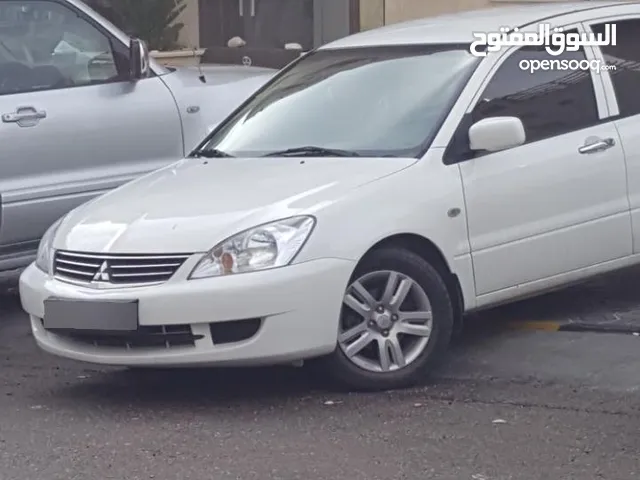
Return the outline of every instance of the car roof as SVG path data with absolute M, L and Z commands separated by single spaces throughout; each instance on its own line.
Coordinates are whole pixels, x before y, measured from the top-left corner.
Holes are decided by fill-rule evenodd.
M 507 6 L 466 11 L 397 23 L 351 35 L 324 45 L 321 50 L 326 49 L 374 46 L 443 43 L 469 43 L 473 41 L 473 32 L 499 32 L 501 27 L 519 27 L 549 19 L 558 16 L 576 12 L 620 5 L 635 4 L 639 2 L 619 1 L 583 1 L 576 2 L 549 3 L 517 6 Z

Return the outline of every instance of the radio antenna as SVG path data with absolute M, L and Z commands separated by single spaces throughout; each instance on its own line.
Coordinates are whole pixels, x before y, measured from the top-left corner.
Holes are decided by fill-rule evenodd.
M 193 52 L 194 58 L 198 58 L 197 53 L 197 49 L 195 45 L 196 43 L 191 36 L 189 31 L 188 39 L 189 45 L 190 43 L 190 48 Z M 203 83 L 207 83 L 206 77 L 202 68 L 200 61 L 198 61 L 197 66 L 199 73 L 199 77 L 198 75 L 199 80 Z M 176 11 L 180 8 L 179 0 L 174 0 Z

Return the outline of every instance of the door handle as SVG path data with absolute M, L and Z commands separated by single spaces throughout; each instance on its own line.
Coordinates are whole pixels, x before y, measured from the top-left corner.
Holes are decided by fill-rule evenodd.
M 255 17 L 256 13 L 256 0 L 250 0 L 250 13 L 251 17 Z
M 579 154 L 590 154 L 600 152 L 612 148 L 615 144 L 615 140 L 612 138 L 608 138 L 604 139 L 588 139 L 583 146 L 578 149 Z
M 3 114 L 1 118 L 3 123 L 16 123 L 22 127 L 26 127 L 35 126 L 39 121 L 47 116 L 45 111 L 40 111 L 31 106 L 25 106 L 21 107 L 18 107 L 15 112 L 11 113 Z

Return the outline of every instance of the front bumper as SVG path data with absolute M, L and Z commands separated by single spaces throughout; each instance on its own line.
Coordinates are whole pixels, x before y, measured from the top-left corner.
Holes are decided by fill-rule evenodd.
M 327 354 L 335 349 L 342 298 L 355 264 L 351 261 L 336 259 L 322 259 L 271 270 L 200 280 L 172 280 L 158 286 L 101 290 L 70 284 L 53 278 L 31 265 L 20 276 L 20 295 L 23 308 L 29 315 L 35 340 L 43 350 L 56 355 L 90 363 L 127 366 L 172 366 L 227 365 L 239 366 L 283 363 Z M 190 344 L 173 345 L 170 341 L 156 346 L 108 345 L 46 331 L 43 326 L 44 300 L 53 296 L 79 300 L 138 300 L 140 329 L 155 328 L 163 332 L 187 328 L 197 338 Z M 261 319 L 259 328 L 248 338 L 228 343 L 215 342 L 212 326 L 230 325 L 246 319 Z

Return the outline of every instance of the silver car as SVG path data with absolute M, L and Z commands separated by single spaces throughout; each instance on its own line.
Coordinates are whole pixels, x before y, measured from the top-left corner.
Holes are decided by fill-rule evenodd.
M 0 8 L 0 280 L 15 279 L 20 270 L 34 260 L 39 240 L 50 224 L 75 207 L 126 182 L 184 157 L 203 139 L 211 129 L 275 74 L 275 70 L 240 66 L 227 66 L 177 69 L 163 67 L 150 59 L 143 42 L 129 37 L 79 0 L 1 0 Z

